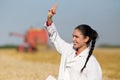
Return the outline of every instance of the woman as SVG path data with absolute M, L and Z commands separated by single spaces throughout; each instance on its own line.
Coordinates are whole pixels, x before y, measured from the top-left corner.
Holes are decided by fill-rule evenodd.
M 46 23 L 45 25 L 48 27 L 46 27 L 49 34 L 49 36 L 51 40 L 54 44 L 57 50 L 61 55 L 61 60 L 59 72 L 58 80 L 102 80 L 102 72 L 99 64 L 95 57 L 92 54 L 93 51 L 95 46 L 96 40 L 98 36 L 97 32 L 94 30 L 89 26 L 85 24 L 79 25 L 74 29 L 73 34 L 73 42 L 74 43 L 70 44 L 61 39 L 57 31 L 53 22 L 52 18 L 55 14 L 57 6 L 58 5 L 55 5 L 49 10 Z

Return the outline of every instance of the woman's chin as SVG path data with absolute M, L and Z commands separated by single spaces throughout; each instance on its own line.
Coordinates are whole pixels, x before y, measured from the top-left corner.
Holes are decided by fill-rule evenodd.
M 74 45 L 75 46 L 73 46 L 76 50 L 78 47 Z

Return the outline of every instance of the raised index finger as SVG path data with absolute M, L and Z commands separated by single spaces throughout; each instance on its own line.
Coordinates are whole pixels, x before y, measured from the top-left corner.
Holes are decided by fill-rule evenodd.
M 54 13 L 56 12 L 57 4 L 54 4 L 51 9 Z

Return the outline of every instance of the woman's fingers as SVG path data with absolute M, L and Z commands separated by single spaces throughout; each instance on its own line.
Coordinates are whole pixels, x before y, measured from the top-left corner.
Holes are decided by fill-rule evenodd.
M 50 10 L 48 11 L 52 14 L 55 14 L 56 12 L 57 4 L 54 4 Z
M 51 10 L 54 14 L 56 12 L 57 4 L 54 4 L 51 9 Z
M 49 9 L 48 16 L 49 18 L 53 18 L 52 17 L 56 12 L 57 4 L 54 4 L 50 10 Z

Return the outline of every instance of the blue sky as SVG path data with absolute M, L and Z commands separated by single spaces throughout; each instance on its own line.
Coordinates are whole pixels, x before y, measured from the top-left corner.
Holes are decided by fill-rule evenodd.
M 120 31 L 120 0 L 0 0 L 0 41 L 0 45 L 7 44 L 21 44 L 23 41 L 23 39 L 18 37 L 10 37 L 8 34 L 11 32 L 16 32 L 24 34 L 31 26 L 34 26 L 36 28 L 44 28 L 44 26 L 43 26 L 45 22 L 48 10 L 49 9 L 50 9 L 53 4 L 57 2 L 58 3 L 58 7 L 57 12 L 53 19 L 59 33 L 61 37 L 65 40 L 69 42 L 72 42 L 72 34 L 75 27 L 80 24 L 87 24 L 89 25 L 96 30 L 99 34 L 99 38 L 97 44 L 105 44 L 120 45 L 120 35 L 119 37 Z

